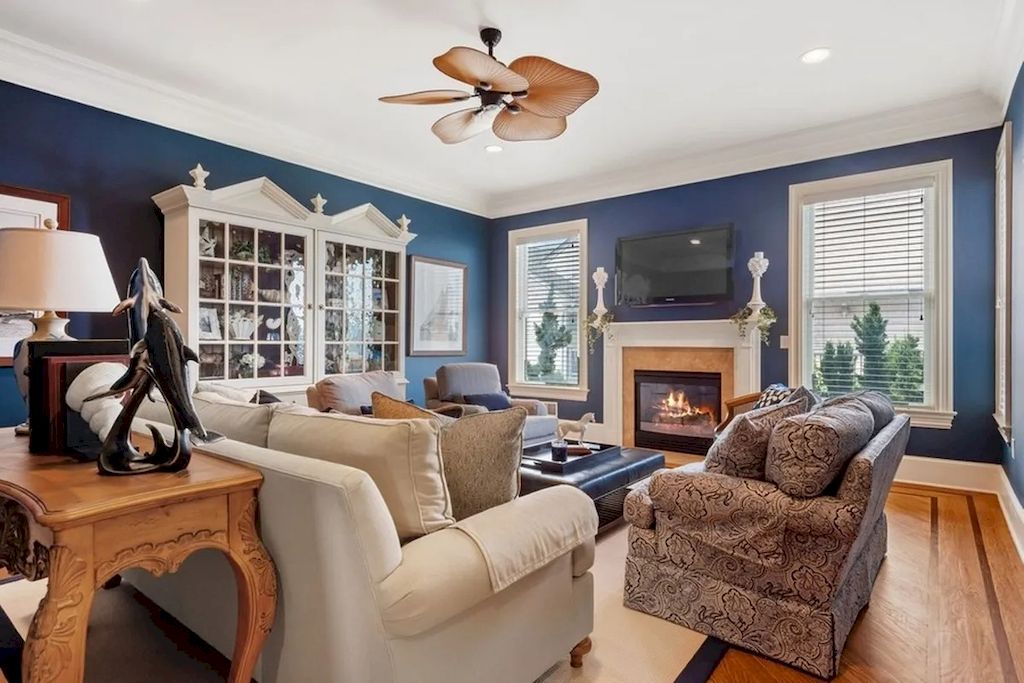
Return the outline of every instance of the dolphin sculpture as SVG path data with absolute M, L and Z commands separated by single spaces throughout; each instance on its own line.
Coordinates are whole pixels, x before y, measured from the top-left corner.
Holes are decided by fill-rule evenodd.
M 88 397 L 85 401 L 132 392 L 105 440 L 98 462 L 102 474 L 135 474 L 159 469 L 175 471 L 187 468 L 191 455 L 190 432 L 205 440 L 208 436 L 192 404 L 187 372 L 187 361 L 198 361 L 197 353 L 185 345 L 180 331 L 168 312 L 181 312 L 180 308 L 164 298 L 161 284 L 145 258 L 141 258 L 129 281 L 127 297 L 114 308 L 113 315 L 128 312 L 130 340 L 132 344 L 128 369 L 108 390 Z M 138 408 L 154 387 L 158 389 L 167 403 L 175 428 L 172 444 L 167 444 L 155 426 L 148 425 L 154 442 L 154 452 L 141 455 L 131 442 L 131 424 Z

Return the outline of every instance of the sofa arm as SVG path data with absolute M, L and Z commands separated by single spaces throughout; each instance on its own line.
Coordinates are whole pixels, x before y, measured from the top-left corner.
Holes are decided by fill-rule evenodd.
M 593 561 L 593 542 L 597 526 L 596 510 L 588 496 L 571 487 L 558 485 L 484 511 L 462 521 L 454 527 L 437 531 L 409 542 L 402 548 L 402 559 L 398 567 L 378 585 L 377 593 L 386 630 L 393 636 L 410 637 L 425 632 L 490 597 L 515 581 L 572 552 L 572 561 L 567 570 L 567 579 L 585 573 Z
M 659 535 L 663 523 L 672 527 L 673 531 L 729 554 L 740 556 L 761 564 L 776 565 L 784 560 L 784 536 L 792 499 L 771 483 L 706 472 L 688 472 L 679 468 L 657 472 L 652 476 L 648 492 L 654 511 Z
M 519 406 L 524 407 L 527 411 L 528 415 L 539 415 L 544 416 L 548 415 L 547 407 L 542 401 L 535 399 L 527 399 L 513 398 L 509 400 L 513 406 Z

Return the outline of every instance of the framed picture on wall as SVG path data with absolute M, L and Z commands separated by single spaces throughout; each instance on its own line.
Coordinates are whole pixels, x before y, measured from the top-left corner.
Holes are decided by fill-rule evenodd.
M 33 189 L 0 184 L 0 229 L 11 227 L 33 227 L 43 229 L 45 219 L 56 221 L 58 229 L 69 230 L 70 216 L 70 198 L 66 195 Z M 0 367 L 10 367 L 12 363 L 13 349 L 15 344 L 33 332 L 32 318 L 36 315 L 34 311 L 22 310 L 0 310 Z
M 409 256 L 409 294 L 408 355 L 413 356 L 457 356 L 466 354 L 467 286 L 467 265 L 459 263 L 420 256 Z

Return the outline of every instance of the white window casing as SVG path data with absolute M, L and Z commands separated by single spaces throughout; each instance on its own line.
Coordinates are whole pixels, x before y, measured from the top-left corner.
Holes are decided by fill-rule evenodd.
M 952 324 L 952 160 L 943 161 L 790 185 L 789 362 L 791 385 L 813 386 L 817 352 L 819 371 L 823 366 L 822 348 L 825 341 L 853 343 L 851 323 L 856 315 L 863 316 L 869 304 L 877 303 L 889 325 L 890 346 L 894 339 L 918 338 L 923 358 L 923 385 L 897 404 L 897 411 L 909 415 L 914 426 L 949 429 L 954 418 L 952 376 L 953 329 Z M 886 365 L 872 374 L 887 385 L 895 376 L 886 354 Z M 857 369 L 867 379 L 865 358 L 857 355 Z
M 996 231 L 995 284 L 995 408 L 993 416 L 1003 439 L 1010 444 L 1012 433 L 1011 421 L 1012 417 L 1011 392 L 1012 376 L 1011 367 L 1012 293 L 1011 281 L 1012 275 L 1012 233 L 1010 224 L 1012 213 L 1011 197 L 1012 177 L 1012 124 L 1008 120 L 1004 125 L 995 160 L 996 194 L 995 227 Z
M 508 231 L 508 388 L 512 395 L 543 399 L 585 401 L 588 394 L 588 383 L 586 343 L 587 267 L 587 219 Z M 536 363 L 539 347 L 535 339 L 534 325 L 538 324 L 546 310 L 557 314 L 559 323 L 569 326 L 573 331 L 573 341 L 557 354 L 555 380 L 527 376 L 528 363 Z

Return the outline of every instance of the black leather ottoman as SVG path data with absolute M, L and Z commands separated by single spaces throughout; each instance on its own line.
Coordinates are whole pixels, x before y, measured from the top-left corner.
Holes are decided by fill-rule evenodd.
M 664 457 L 662 453 L 645 449 L 623 447 L 619 456 L 574 473 L 564 474 L 542 472 L 525 464 L 520 467 L 521 483 L 521 494 L 525 495 L 547 487 L 564 484 L 576 487 L 593 499 L 599 516 L 599 530 L 620 519 L 623 513 L 623 502 L 628 492 L 628 486 L 649 476 L 657 470 L 665 467 Z

